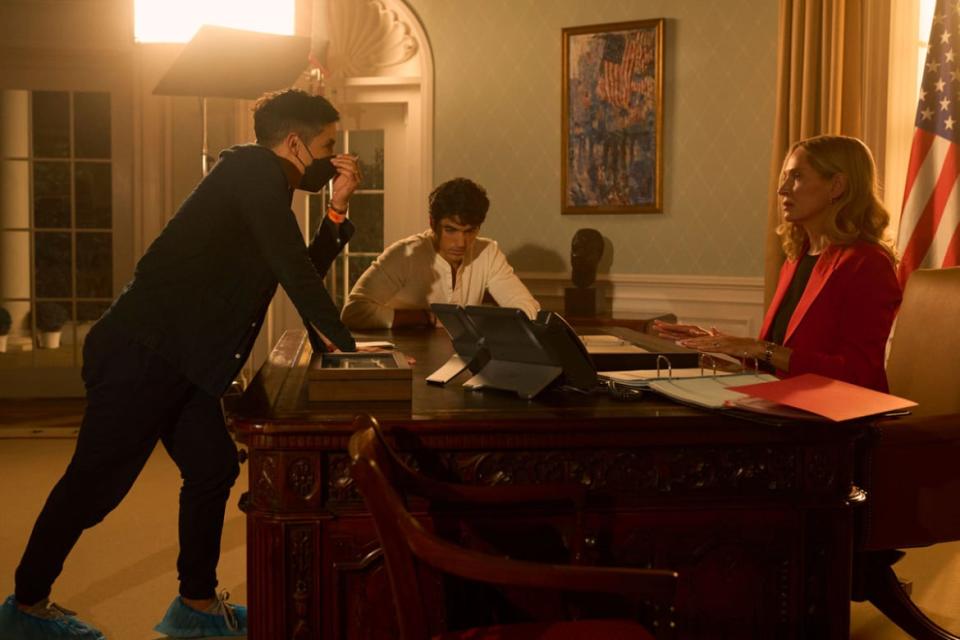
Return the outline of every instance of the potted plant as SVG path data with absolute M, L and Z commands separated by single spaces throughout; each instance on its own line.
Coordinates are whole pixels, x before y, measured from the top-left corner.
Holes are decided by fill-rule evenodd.
M 6 352 L 7 341 L 12 321 L 10 313 L 4 308 L 0 306 L 0 353 Z
M 62 328 L 69 318 L 67 311 L 61 304 L 54 302 L 39 302 L 36 307 L 37 316 L 36 321 L 37 327 L 40 333 L 38 339 L 38 347 L 53 349 L 59 348 Z

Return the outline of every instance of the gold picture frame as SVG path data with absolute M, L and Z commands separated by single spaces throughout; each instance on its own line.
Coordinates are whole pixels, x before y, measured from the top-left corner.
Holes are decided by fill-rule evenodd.
M 662 213 L 663 157 L 663 56 L 665 19 L 637 21 L 564 28 L 562 32 L 562 133 L 561 200 L 563 214 L 600 213 Z

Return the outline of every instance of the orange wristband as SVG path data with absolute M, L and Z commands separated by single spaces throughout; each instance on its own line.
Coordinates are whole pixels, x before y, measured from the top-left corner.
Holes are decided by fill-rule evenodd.
M 338 212 L 331 204 L 327 210 L 327 215 L 333 223 L 341 224 L 346 218 L 345 211 L 344 213 Z

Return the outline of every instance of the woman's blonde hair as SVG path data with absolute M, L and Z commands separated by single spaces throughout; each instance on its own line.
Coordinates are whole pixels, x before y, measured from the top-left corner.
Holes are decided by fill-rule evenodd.
M 875 163 L 869 148 L 860 140 L 853 137 L 833 135 L 822 135 L 798 141 L 792 145 L 784 160 L 783 167 L 798 148 L 804 148 L 811 167 L 824 178 L 829 179 L 840 173 L 846 177 L 846 189 L 838 199 L 830 204 L 824 234 L 831 244 L 848 245 L 860 240 L 878 244 L 895 260 L 895 254 L 892 244 L 885 234 L 890 221 L 890 216 L 879 198 Z M 807 236 L 803 228 L 797 223 L 782 221 L 777 228 L 783 249 L 789 259 L 797 259 L 806 248 Z

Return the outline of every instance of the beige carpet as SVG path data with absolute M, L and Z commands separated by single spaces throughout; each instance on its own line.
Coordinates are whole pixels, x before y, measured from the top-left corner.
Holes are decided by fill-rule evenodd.
M 898 576 L 913 583 L 912 600 L 938 624 L 955 634 L 960 634 L 960 542 L 912 550 L 896 565 Z M 867 603 L 854 603 L 852 611 L 851 640 L 909 640 L 909 636 L 901 631 Z
M 177 590 L 175 562 L 177 554 L 177 505 L 180 482 L 179 473 L 163 449 L 159 446 L 124 502 L 99 525 L 84 533 L 68 560 L 63 573 L 54 588 L 53 599 L 67 607 L 78 611 L 81 617 L 101 629 L 110 640 L 153 640 L 161 636 L 151 629 L 159 621 Z M 0 503 L 4 506 L 0 531 L 0 598 L 13 591 L 13 574 L 35 518 L 47 495 L 67 464 L 75 443 L 73 438 L 55 438 L 56 431 L 50 429 L 39 439 L 0 438 Z M 228 503 L 219 573 L 220 585 L 231 593 L 231 599 L 244 604 L 246 598 L 245 553 L 245 519 L 236 506 L 240 493 L 247 488 L 245 465 Z
M 84 534 L 70 558 L 54 591 L 54 598 L 103 630 L 110 640 L 155 640 L 158 636 L 152 629 L 176 592 L 176 527 L 179 474 L 161 447 L 154 454 L 128 497 L 104 522 Z M 41 504 L 67 463 L 75 442 L 72 438 L 55 438 L 69 430 L 46 429 L 39 439 L 0 438 L 0 504 L 4 505 L 0 539 L 0 591 L 3 597 L 12 592 L 14 570 Z M 960 633 L 960 543 L 911 551 L 898 566 L 901 577 L 914 581 L 914 600 L 938 622 Z M 238 496 L 248 486 L 245 467 L 229 501 L 220 568 L 221 583 L 238 603 L 246 601 L 244 516 L 236 507 Z M 905 640 L 909 638 L 867 604 L 854 604 L 851 638 L 857 640 Z

